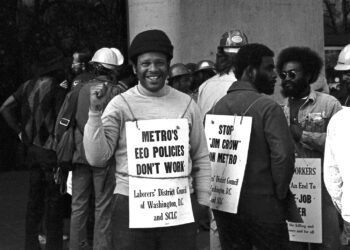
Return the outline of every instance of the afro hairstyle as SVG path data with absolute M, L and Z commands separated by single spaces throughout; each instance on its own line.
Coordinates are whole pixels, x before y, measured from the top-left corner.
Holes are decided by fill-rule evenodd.
M 314 83 L 317 79 L 323 66 L 323 62 L 320 56 L 314 51 L 307 47 L 289 47 L 282 50 L 278 56 L 276 68 L 278 73 L 281 73 L 284 65 L 289 62 L 298 62 L 301 66 L 304 74 L 308 74 L 311 76 L 309 84 Z

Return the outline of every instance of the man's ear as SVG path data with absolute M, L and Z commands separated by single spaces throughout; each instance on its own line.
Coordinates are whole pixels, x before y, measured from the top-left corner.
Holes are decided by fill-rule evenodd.
M 246 70 L 247 70 L 247 75 L 249 79 L 253 82 L 256 78 L 257 73 L 257 69 L 251 66 L 248 66 Z
M 137 69 L 136 71 L 136 65 L 133 63 L 132 64 L 133 72 L 136 76 Z

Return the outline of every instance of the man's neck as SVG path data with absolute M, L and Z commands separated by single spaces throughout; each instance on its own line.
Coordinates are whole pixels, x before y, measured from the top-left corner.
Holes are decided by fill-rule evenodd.
M 295 100 L 304 99 L 308 97 L 310 93 L 310 84 L 304 91 L 300 93 L 301 94 L 295 97 L 290 97 Z
M 170 89 L 166 84 L 159 90 L 155 92 L 150 91 L 143 87 L 141 83 L 140 85 L 140 81 L 137 86 L 137 89 L 141 95 L 147 96 L 160 97 L 164 96 L 168 94 Z

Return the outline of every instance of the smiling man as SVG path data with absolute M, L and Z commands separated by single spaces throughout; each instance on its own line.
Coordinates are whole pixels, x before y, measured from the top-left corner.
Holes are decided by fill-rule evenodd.
M 170 62 L 173 56 L 173 47 L 168 37 L 162 30 L 149 30 L 138 34 L 132 42 L 129 48 L 129 56 L 139 80 L 138 85 L 111 100 L 102 114 L 99 107 L 104 100 L 105 85 L 101 85 L 91 88 L 91 102 L 88 121 L 85 127 L 84 144 L 87 161 L 93 165 L 103 165 L 111 158 L 115 158 L 116 184 L 114 195 L 112 222 L 113 249 L 195 249 L 196 233 L 196 225 L 177 209 L 187 206 L 192 215 L 191 202 L 192 195 L 187 197 L 188 202 L 176 199 L 176 203 L 172 202 L 177 195 L 182 195 L 186 189 L 190 193 L 195 192 L 199 203 L 207 206 L 209 202 L 210 170 L 209 154 L 200 115 L 199 109 L 191 97 L 174 89 L 166 84 Z M 134 144 L 136 139 L 142 137 L 144 147 L 129 151 L 130 147 Z M 140 200 L 139 196 L 147 196 L 146 208 L 139 205 L 135 210 L 134 203 Z M 160 126 L 170 126 L 162 132 L 165 136 L 151 136 L 151 132 L 160 130 Z M 170 166 L 168 162 L 160 163 L 165 155 L 171 161 L 183 157 L 181 162 L 176 162 Z M 175 123 L 185 122 L 185 126 L 164 125 L 169 123 L 169 118 Z M 152 220 L 148 221 L 149 215 L 155 210 L 160 212 Z M 146 160 L 146 164 L 133 164 L 142 158 Z M 174 182 L 184 184 L 185 189 L 174 186 Z M 135 222 L 135 218 L 144 212 L 144 216 Z M 139 137 L 132 137 L 140 131 L 144 133 Z M 145 124 L 151 124 L 151 129 L 145 130 Z M 164 196 L 162 190 L 170 190 L 169 194 Z M 151 197 L 161 196 L 158 201 Z M 132 173 L 133 169 L 137 169 L 136 175 Z M 176 145 L 171 145 L 169 141 L 174 141 Z M 131 226 L 132 222 L 141 226 Z M 130 197 L 129 190 L 134 190 Z M 182 129 L 189 132 L 181 133 Z M 179 177 L 178 172 L 184 172 Z M 151 141 L 152 147 L 147 146 Z M 184 143 L 179 146 L 182 139 Z
M 257 249 L 289 249 L 289 241 L 286 220 L 289 184 L 293 175 L 294 165 L 294 159 L 293 142 L 288 130 L 288 126 L 281 107 L 274 100 L 262 94 L 272 95 L 277 77 L 273 58 L 275 53 L 263 44 L 249 44 L 241 47 L 237 54 L 237 61 L 235 74 L 238 80 L 229 88 L 226 96 L 219 100 L 209 113 L 219 115 L 243 115 L 252 117 L 252 126 L 247 160 L 243 182 L 240 195 L 237 214 L 213 210 L 214 216 L 216 220 L 221 244 L 223 250 L 234 249 L 252 249 L 253 244 Z

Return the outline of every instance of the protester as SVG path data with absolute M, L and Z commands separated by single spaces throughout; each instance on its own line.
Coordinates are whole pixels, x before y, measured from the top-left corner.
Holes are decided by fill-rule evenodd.
M 106 85 L 106 96 L 108 96 L 101 107 L 102 110 L 114 96 L 124 91 L 128 88 L 120 85 L 112 79 L 117 67 L 123 64 L 124 58 L 120 52 L 115 53 L 111 48 L 102 48 L 96 51 L 90 62 L 92 64 L 94 77 L 90 80 L 86 82 L 82 82 L 83 85 L 79 91 L 76 114 L 75 143 L 75 151 L 73 157 L 73 161 L 74 167 L 72 175 L 72 209 L 70 231 L 70 242 L 69 246 L 71 250 L 78 250 L 88 245 L 86 233 L 91 194 L 94 198 L 94 205 L 92 208 L 95 212 L 93 244 L 93 248 L 101 250 L 105 249 L 109 250 L 112 248 L 110 223 L 111 211 L 111 202 L 115 185 L 114 172 L 112 168 L 89 165 L 86 159 L 83 144 L 83 135 L 84 127 L 88 118 L 88 113 L 90 102 L 90 87 L 99 85 L 101 83 Z
M 235 73 L 238 81 L 230 87 L 226 95 L 216 103 L 212 110 L 207 114 L 224 115 L 244 115 L 252 117 L 252 126 L 246 166 L 238 206 L 237 214 L 225 212 L 213 209 L 214 216 L 217 224 L 222 250 L 235 249 L 250 249 L 254 246 L 258 249 L 289 249 L 289 239 L 286 219 L 288 202 L 291 195 L 289 188 L 294 168 L 294 154 L 293 143 L 284 114 L 280 106 L 270 98 L 262 94 L 272 95 L 277 77 L 273 58 L 274 54 L 267 46 L 260 44 L 248 44 L 240 48 L 237 54 Z
M 53 139 L 55 121 L 66 92 L 60 85 L 65 78 L 65 71 L 64 58 L 61 52 L 57 48 L 51 47 L 41 51 L 39 55 L 38 68 L 38 76 L 24 83 L 5 101 L 0 109 L 1 113 L 10 127 L 17 133 L 20 139 L 28 148 L 26 162 L 29 169 L 29 191 L 26 215 L 25 234 L 25 250 L 41 249 L 38 238 L 40 225 L 46 209 L 46 218 L 45 222 L 47 238 L 46 243 L 46 249 L 51 250 L 61 250 L 63 245 L 62 237 L 63 231 L 63 223 L 62 196 L 59 189 L 59 186 L 55 184 L 53 173 L 57 166 L 55 150 L 53 152 L 54 137 Z
M 318 158 L 323 159 L 324 148 L 326 136 L 326 130 L 329 120 L 335 113 L 341 109 L 340 103 L 333 97 L 327 94 L 314 91 L 309 86 L 317 79 L 322 68 L 322 60 L 317 53 L 306 47 L 290 47 L 281 51 L 277 63 L 277 69 L 282 82 L 282 94 L 287 98 L 283 106 L 284 112 L 287 118 L 288 124 L 295 143 L 296 155 L 299 158 Z M 339 228 L 337 212 L 327 191 L 322 180 L 322 244 L 311 244 L 313 249 L 338 249 L 339 245 Z M 294 248 L 307 249 L 307 244 L 294 242 Z
M 343 48 L 338 57 L 337 65 L 334 67 L 335 71 L 339 73 L 340 75 L 340 88 L 339 93 L 337 96 L 338 100 L 340 101 L 343 106 L 345 106 L 349 107 L 350 105 L 350 43 Z
M 113 249 L 195 249 L 196 235 L 196 228 L 195 223 L 180 223 L 187 216 L 180 213 L 173 223 L 179 222 L 179 225 L 167 226 L 162 220 L 162 216 L 158 216 L 159 224 L 163 227 L 156 227 L 152 224 L 143 225 L 152 209 L 146 211 L 144 217 L 133 223 L 141 223 L 143 228 L 130 228 L 128 223 L 134 220 L 133 216 L 139 215 L 128 207 L 134 205 L 130 201 L 138 196 L 134 193 L 129 197 L 129 189 L 134 188 L 131 183 L 140 182 L 140 192 L 144 192 L 148 188 L 152 189 L 149 196 L 155 195 L 154 189 L 145 183 L 162 183 L 169 188 L 176 182 L 184 182 L 188 189 L 191 184 L 190 178 L 195 178 L 195 186 L 190 188 L 195 190 L 199 203 L 207 206 L 209 201 L 210 165 L 204 132 L 198 108 L 189 96 L 174 89 L 165 84 L 169 69 L 170 62 L 173 56 L 173 47 L 168 37 L 162 30 L 148 30 L 138 34 L 133 40 L 129 48 L 129 57 L 132 62 L 139 81 L 138 85 L 115 97 L 107 106 L 102 115 L 100 107 L 105 98 L 103 85 L 91 88 L 91 102 L 88 121 L 85 127 L 84 136 L 84 146 L 88 162 L 96 166 L 103 165 L 111 157 L 116 159 L 115 173 L 117 182 L 114 197 L 112 221 L 113 241 Z M 134 142 L 131 137 L 134 133 L 128 133 L 126 127 L 139 131 L 148 122 L 153 124 L 152 129 L 165 123 L 170 119 L 175 119 L 176 124 L 183 120 L 179 117 L 185 118 L 188 125 L 189 133 L 180 137 L 189 138 L 189 158 L 183 161 L 188 165 L 188 174 L 179 179 L 175 173 L 170 174 L 168 178 L 148 178 L 144 176 L 136 177 L 129 173 L 134 170 L 134 165 L 130 163 L 136 159 L 135 155 L 127 152 L 127 148 Z M 160 157 L 155 157 L 154 161 L 161 161 Z M 180 156 L 188 153 L 184 151 Z M 190 208 L 188 203 L 185 207 Z
M 169 70 L 169 73 L 168 84 L 174 88 L 186 94 L 192 94 L 192 89 L 191 91 L 192 83 L 192 77 L 191 72 L 187 69 L 185 65 L 181 63 L 177 63 L 177 64 L 172 65 Z
M 248 40 L 246 36 L 242 31 L 238 30 L 231 30 L 233 31 L 226 32 L 222 35 L 217 51 L 216 64 L 216 68 L 217 74 L 203 83 L 203 84 L 199 86 L 198 97 L 198 104 L 202 113 L 203 117 L 215 104 L 219 100 L 225 95 L 226 95 L 227 91 L 232 84 L 232 83 L 236 81 L 235 72 L 234 74 L 236 59 L 236 55 L 240 47 L 247 44 Z
M 324 157 L 324 180 L 327 190 L 331 197 L 334 204 L 341 215 L 343 220 L 343 230 L 341 238 L 341 244 L 343 245 L 350 246 L 350 198 L 349 189 L 350 179 L 349 181 L 350 174 L 348 164 L 349 166 L 349 154 L 348 150 L 345 146 L 350 139 L 350 131 L 348 125 L 350 121 L 350 109 L 344 108 L 332 117 L 327 128 L 327 134 Z

